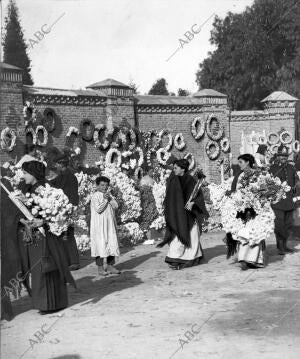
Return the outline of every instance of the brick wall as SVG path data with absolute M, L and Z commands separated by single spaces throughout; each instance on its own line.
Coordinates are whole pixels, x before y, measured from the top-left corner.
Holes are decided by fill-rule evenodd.
M 10 161 L 15 159 L 17 155 L 22 153 L 24 149 L 24 126 L 19 126 L 21 124 L 23 125 L 23 117 L 22 112 L 23 108 L 22 87 L 22 82 L 21 71 L 16 70 L 14 71 L 9 71 L 1 68 L 0 89 L 0 131 L 7 127 L 9 127 L 14 130 L 18 132 L 17 140 L 15 149 L 11 152 L 0 151 L 0 162 Z
M 278 132 L 282 128 L 289 131 L 293 134 L 294 132 L 294 120 L 287 120 L 278 120 L 262 121 L 258 120 L 254 121 L 236 121 L 230 123 L 231 145 L 232 152 L 233 158 L 233 163 L 237 163 L 237 158 L 240 154 L 241 140 L 241 136 L 243 130 L 246 136 L 252 132 L 252 131 L 261 133 L 265 130 L 266 136 L 271 132 Z
M 253 131 L 258 132 L 266 131 L 266 133 L 279 131 L 283 127 L 295 135 L 295 120 L 298 116 L 293 103 L 267 104 L 264 111 L 239 111 L 229 112 L 226 97 L 202 97 L 198 96 L 186 98 L 166 97 L 162 98 L 146 96 L 134 97 L 128 91 L 128 96 L 112 96 L 112 91 L 103 94 L 103 91 L 83 90 L 78 91 L 22 87 L 21 79 L 11 76 L 2 82 L 0 89 L 0 131 L 7 126 L 19 131 L 17 146 L 10 154 L 0 150 L 1 162 L 14 159 L 23 155 L 25 139 L 23 126 L 20 131 L 19 123 L 24 124 L 22 111 L 25 100 L 32 100 L 41 116 L 46 108 L 50 108 L 54 110 L 58 118 L 57 125 L 54 131 L 49 134 L 49 141 L 47 147 L 55 146 L 61 149 L 66 146 L 66 134 L 70 126 L 80 128 L 80 122 L 84 119 L 90 119 L 94 124 L 106 123 L 108 116 L 112 116 L 114 125 L 118 125 L 124 118 L 132 125 L 143 131 L 168 129 L 174 138 L 177 133 L 183 133 L 186 145 L 183 151 L 178 151 L 173 145 L 172 152 L 176 157 L 182 157 L 189 152 L 193 154 L 197 165 L 202 167 L 209 180 L 216 182 L 220 182 L 220 170 L 219 159 L 223 157 L 228 158 L 227 154 L 222 153 L 217 160 L 211 161 L 206 154 L 205 147 L 209 139 L 206 133 L 200 140 L 196 141 L 191 134 L 191 124 L 195 117 L 200 116 L 206 119 L 208 115 L 214 114 L 224 128 L 226 137 L 230 139 L 233 158 L 235 164 L 241 144 L 241 133 L 249 134 Z M 100 155 L 105 153 L 95 148 L 93 142 L 82 141 L 82 163 L 92 165 L 99 160 Z M 163 141 L 163 145 L 166 145 L 167 137 Z
M 183 134 L 185 140 L 186 146 L 182 151 L 177 150 L 173 144 L 173 146 L 171 151 L 176 157 L 181 158 L 188 153 L 193 153 L 197 165 L 202 168 L 209 179 L 215 182 L 220 182 L 220 168 L 217 162 L 222 156 L 227 158 L 227 155 L 223 153 L 221 155 L 216 161 L 211 161 L 208 157 L 205 150 L 206 145 L 209 139 L 206 133 L 200 140 L 195 140 L 191 133 L 191 125 L 195 117 L 201 116 L 205 119 L 212 114 L 216 116 L 224 128 L 226 137 L 229 137 L 229 130 L 228 111 L 227 104 L 219 105 L 202 104 L 199 108 L 199 112 L 191 113 L 182 113 L 174 111 L 165 111 L 163 106 L 155 111 L 155 107 L 153 105 L 153 113 L 139 113 L 142 112 L 138 107 L 138 125 L 141 131 L 148 131 L 154 129 L 159 131 L 165 128 L 168 129 L 174 138 L 176 134 L 181 133 Z M 166 135 L 163 141 L 163 146 L 167 144 L 168 139 Z

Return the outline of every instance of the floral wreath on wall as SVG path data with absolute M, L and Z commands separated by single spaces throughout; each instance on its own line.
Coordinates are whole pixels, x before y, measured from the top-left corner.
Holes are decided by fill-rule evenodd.
M 207 155 L 210 160 L 216 160 L 220 154 L 220 152 L 221 150 L 219 145 L 218 142 L 210 140 L 210 141 L 207 142 L 205 150 Z M 214 147 L 215 147 L 215 151 L 213 152 L 211 152 L 211 148 Z
M 228 138 L 226 137 L 225 137 L 221 139 L 220 143 L 220 147 L 222 151 L 223 152 L 225 153 L 229 151 L 230 147 L 230 142 Z
M 26 101 L 24 106 L 23 109 L 23 114 L 25 122 L 25 126 L 28 126 L 30 122 L 34 123 L 36 121 L 37 117 L 37 111 L 33 103 L 29 101 Z
M 160 143 L 162 143 L 162 140 L 164 136 L 168 136 L 168 144 L 164 147 L 165 151 L 169 151 L 172 147 L 173 143 L 173 138 L 171 134 L 168 129 L 164 129 L 160 131 L 159 136 Z
M 300 144 L 299 140 L 298 140 L 294 141 L 294 142 L 292 146 L 292 150 L 296 153 L 299 153 L 300 151 Z
M 32 137 L 32 144 L 35 145 L 37 144 L 37 138 L 36 131 L 31 127 L 27 127 L 25 131 L 26 136 L 27 135 L 30 134 Z
M 193 137 L 197 140 L 202 138 L 205 133 L 205 122 L 203 118 L 199 116 L 197 118 L 196 116 L 191 125 L 191 132 Z
M 212 114 L 208 116 L 206 122 L 206 131 L 209 138 L 214 141 L 217 141 L 221 139 L 224 133 L 224 128 L 221 126 L 220 122 L 217 117 L 213 114 Z M 211 124 L 213 120 L 217 121 L 218 127 L 218 131 L 215 135 L 211 129 Z
M 188 170 L 191 171 L 195 166 L 195 160 L 194 156 L 190 153 L 188 153 L 184 156 L 185 157 L 183 158 L 188 160 L 190 164 Z
M 282 132 L 281 132 L 279 136 L 280 140 L 281 143 L 285 145 L 290 144 L 292 141 L 292 136 L 290 132 L 288 131 L 284 131 Z
M 3 151 L 9 152 L 13 151 L 13 150 L 16 145 L 16 141 L 17 137 L 15 131 L 12 129 L 8 127 L 7 127 L 1 131 L 1 147 Z
M 38 146 L 45 147 L 47 145 L 48 141 L 48 132 L 46 128 L 42 125 L 38 125 L 40 126 L 37 126 L 35 131 L 36 133 L 36 143 Z M 38 133 L 40 130 L 43 134 L 43 141 L 41 141 L 38 137 Z
M 95 126 L 93 137 L 95 143 L 95 147 L 100 149 L 101 150 L 105 150 L 109 148 L 110 144 L 110 143 L 107 137 L 108 136 L 108 132 L 106 129 L 106 125 L 104 124 L 99 124 Z M 103 143 L 100 142 L 99 137 L 101 131 L 103 131 L 105 132 L 104 141 Z
M 116 156 L 117 158 L 117 163 L 115 165 L 118 167 L 120 167 L 122 162 L 122 155 L 120 151 L 115 148 L 110 148 L 112 149 L 109 149 L 106 155 L 105 161 L 106 165 L 106 166 L 110 166 L 114 163 L 113 161 L 113 157 Z
M 53 132 L 56 126 L 56 123 L 58 118 L 55 112 L 52 108 L 46 108 L 44 111 L 43 116 L 42 123 L 49 133 Z
M 180 151 L 184 149 L 186 145 L 184 139 L 183 134 L 181 133 L 179 133 L 175 135 L 174 142 L 175 148 Z
M 170 158 L 171 154 L 171 153 L 166 150 L 166 148 L 160 148 L 157 152 L 156 154 L 157 158 L 157 162 L 158 160 L 159 164 L 165 166 L 167 164 L 167 160 Z
M 80 124 L 80 132 L 83 140 L 87 142 L 89 142 L 93 140 L 93 136 L 95 128 L 95 126 L 91 120 L 87 119 L 83 119 Z

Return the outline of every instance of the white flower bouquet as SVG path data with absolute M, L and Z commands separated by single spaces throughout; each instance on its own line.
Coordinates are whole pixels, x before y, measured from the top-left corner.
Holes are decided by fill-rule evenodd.
M 36 217 L 39 216 L 46 221 L 46 223 L 49 227 L 49 231 L 55 235 L 59 236 L 66 231 L 69 225 L 73 223 L 73 216 L 76 211 L 77 207 L 74 206 L 69 202 L 68 198 L 61 189 L 57 189 L 52 187 L 48 184 L 44 186 L 40 186 L 34 193 L 27 193 L 25 203 L 31 211 L 32 215 Z
M 90 249 L 90 238 L 88 234 L 83 234 L 81 235 L 75 235 L 76 242 L 78 249 L 80 252 L 84 252 Z
M 165 217 L 162 215 L 160 216 L 154 220 L 150 226 L 150 228 L 157 230 L 160 230 L 165 228 L 166 226 Z
M 153 193 L 155 200 L 157 209 L 160 216 L 163 216 L 164 211 L 163 204 L 166 194 L 166 182 L 171 172 L 170 170 L 162 169 L 162 168 L 158 170 L 157 179 L 154 184 L 153 187 Z
M 277 178 L 266 172 L 261 172 L 253 171 L 248 173 L 244 173 L 241 178 L 236 191 L 230 194 L 230 190 L 232 179 L 218 186 L 213 184 L 209 185 L 210 195 L 214 208 L 220 210 L 222 227 L 226 233 L 231 233 L 234 240 L 248 243 L 252 245 L 258 244 L 269 236 L 274 230 L 274 214 L 271 205 L 286 197 L 286 193 L 290 191 L 290 187 L 284 182 L 283 183 Z
M 119 219 L 117 214 L 117 219 L 122 223 L 130 222 L 139 218 L 141 214 L 141 200 L 139 191 L 136 190 L 134 186 L 134 181 L 121 171 L 119 167 L 112 165 L 106 167 L 103 173 L 103 175 L 108 177 L 111 181 L 110 184 L 113 189 L 113 194 L 116 198 L 119 205 L 118 213 L 120 218 Z

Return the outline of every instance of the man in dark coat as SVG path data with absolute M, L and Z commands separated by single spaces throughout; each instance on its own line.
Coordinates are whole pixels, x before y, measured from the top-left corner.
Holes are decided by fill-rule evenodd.
M 292 231 L 293 221 L 293 211 L 295 207 L 293 200 L 293 194 L 297 180 L 297 174 L 296 169 L 292 165 L 288 163 L 288 148 L 282 144 L 278 149 L 275 162 L 270 168 L 270 172 L 274 177 L 278 177 L 282 182 L 286 181 L 291 188 L 290 192 L 286 193 L 286 198 L 280 201 L 272 206 L 275 214 L 275 233 L 277 245 L 278 252 L 281 256 L 286 254 L 294 251 L 287 247 L 287 242 L 288 238 Z
M 62 189 L 69 200 L 70 204 L 77 206 L 79 202 L 78 187 L 78 182 L 76 177 L 68 167 L 69 161 L 69 157 L 65 154 L 57 156 L 55 166 L 58 172 L 58 176 L 49 182 L 54 187 Z M 70 270 L 76 270 L 80 268 L 79 259 L 79 255 L 77 246 L 74 234 L 74 227 L 70 226 L 67 231 L 67 238 L 64 242 L 64 246 L 69 265 Z

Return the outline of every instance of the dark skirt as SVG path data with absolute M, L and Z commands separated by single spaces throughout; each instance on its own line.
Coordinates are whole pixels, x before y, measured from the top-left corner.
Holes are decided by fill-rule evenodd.
M 23 232 L 20 230 L 20 238 L 21 242 L 23 267 L 26 268 L 25 279 L 28 283 L 28 276 L 31 272 L 30 294 L 32 297 L 33 307 L 41 311 L 53 311 L 66 308 L 68 304 L 67 286 L 66 285 L 67 281 L 72 283 L 73 279 L 68 269 L 68 265 L 63 246 L 62 239 L 63 238 L 47 233 L 46 238 L 40 238 L 29 245 L 25 243 Z M 48 255 L 50 254 L 56 265 L 56 269 L 46 273 L 42 273 L 42 258 L 45 254 L 45 244 L 46 246 Z

